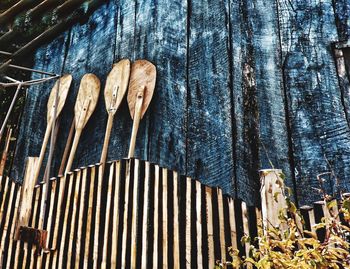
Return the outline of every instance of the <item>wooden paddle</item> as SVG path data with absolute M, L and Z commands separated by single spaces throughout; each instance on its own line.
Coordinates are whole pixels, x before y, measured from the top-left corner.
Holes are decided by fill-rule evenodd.
M 130 72 L 130 62 L 128 59 L 124 59 L 113 65 L 113 67 L 107 78 L 106 82 L 104 95 L 105 97 L 105 102 L 108 115 L 107 127 L 106 128 L 105 137 L 100 162 L 104 167 L 108 152 L 108 148 L 110 137 L 111 132 L 113 124 L 114 116 L 121 103 L 126 92 L 129 80 Z
M 47 145 L 51 132 L 53 121 L 56 120 L 62 110 L 67 97 L 68 93 L 72 80 L 72 76 L 68 74 L 63 76 L 58 80 L 56 82 L 50 94 L 47 105 L 47 126 L 44 137 L 36 169 L 34 176 L 34 182 L 36 182 L 40 173 L 40 169 L 44 158 Z M 58 92 L 58 98 L 57 102 L 56 115 L 54 115 L 55 109 L 55 100 L 57 90 Z
M 64 170 L 65 170 L 65 166 L 67 161 L 69 152 L 71 147 L 72 142 L 75 128 L 75 122 L 74 118 L 73 118 L 68 136 L 66 143 L 66 144 L 62 158 L 58 174 L 59 177 L 63 176 Z
M 75 130 L 76 130 L 72 146 L 68 160 L 65 172 L 66 173 L 70 171 L 72 165 L 79 140 L 83 129 L 87 123 L 93 112 L 97 104 L 98 99 L 100 90 L 100 82 L 98 78 L 93 74 L 85 74 L 81 81 L 79 90 L 77 98 L 74 109 L 75 119 Z
M 156 68 L 153 64 L 146 60 L 137 60 L 132 64 L 129 86 L 128 94 L 127 98 L 130 114 L 133 120 L 133 124 L 129 150 L 128 159 L 134 157 L 135 144 L 140 121 L 143 117 L 149 105 L 152 98 L 155 86 L 156 78 Z

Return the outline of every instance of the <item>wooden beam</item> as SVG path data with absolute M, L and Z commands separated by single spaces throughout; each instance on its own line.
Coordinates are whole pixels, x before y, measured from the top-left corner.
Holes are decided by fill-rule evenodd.
M 28 157 L 26 167 L 24 179 L 22 185 L 20 196 L 20 201 L 18 215 L 15 232 L 14 237 L 15 240 L 19 240 L 19 228 L 22 226 L 29 226 L 29 219 L 32 212 L 32 207 L 31 209 L 35 185 L 36 182 L 32 181 L 38 161 L 38 157 Z
M 10 8 L 0 14 L 0 25 L 4 25 L 12 20 L 14 20 L 15 16 L 17 15 L 29 7 L 31 7 L 42 1 L 43 0 L 21 0 Z

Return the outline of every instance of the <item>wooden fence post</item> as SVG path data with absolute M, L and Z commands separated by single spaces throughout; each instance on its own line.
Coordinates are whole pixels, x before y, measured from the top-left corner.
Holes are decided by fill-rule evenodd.
M 32 204 L 31 204 L 34 192 L 35 185 L 36 183 L 33 179 L 34 174 L 37 164 L 39 157 L 28 157 L 27 161 L 25 174 L 21 191 L 20 195 L 18 215 L 17 220 L 14 237 L 15 240 L 19 240 L 19 228 L 22 226 L 29 226 L 29 219 L 31 214 L 32 208 L 31 209 Z
M 286 210 L 286 203 L 284 195 L 284 185 L 283 180 L 281 177 L 282 170 L 278 169 L 266 169 L 264 170 L 260 170 L 260 176 L 261 188 L 260 192 L 261 196 L 262 214 L 264 233 L 271 226 L 275 227 L 280 225 L 280 221 L 278 217 L 280 210 Z

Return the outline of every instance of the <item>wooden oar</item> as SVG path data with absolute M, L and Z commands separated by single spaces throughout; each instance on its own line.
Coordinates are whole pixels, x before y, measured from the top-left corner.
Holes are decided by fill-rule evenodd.
M 45 133 L 44 138 L 37 165 L 33 180 L 36 182 L 40 173 L 40 169 L 45 155 L 45 152 L 49 138 L 51 133 L 51 129 L 54 121 L 59 115 L 62 110 L 67 97 L 68 93 L 72 80 L 72 76 L 68 74 L 63 76 L 58 80 L 56 82 L 50 94 L 47 106 L 47 127 Z M 55 100 L 57 91 L 58 91 L 57 108 L 55 109 Z M 56 116 L 54 114 L 55 110 L 56 110 Z
M 128 59 L 124 59 L 113 65 L 113 67 L 107 78 L 106 82 L 104 95 L 105 97 L 105 102 L 108 115 L 107 127 L 106 128 L 105 137 L 100 162 L 104 168 L 108 152 L 108 146 L 113 123 L 114 116 L 117 110 L 120 105 L 127 90 L 129 80 L 130 72 L 130 62 Z
M 72 165 L 79 140 L 83 129 L 87 123 L 93 112 L 97 104 L 98 99 L 100 90 L 100 82 L 98 78 L 93 74 L 85 74 L 81 81 L 79 90 L 77 98 L 74 109 L 75 117 L 75 130 L 76 130 L 72 146 L 68 160 L 65 172 L 66 173 L 70 171 Z
M 135 144 L 140 121 L 143 117 L 149 105 L 152 98 L 155 86 L 156 78 L 156 68 L 153 64 L 148 61 L 144 60 L 137 60 L 132 64 L 129 86 L 128 94 L 127 99 L 130 112 L 133 123 L 132 133 L 130 141 L 130 145 L 129 149 L 128 158 L 134 157 Z
M 72 142 L 75 128 L 75 122 L 74 118 L 73 118 L 70 129 L 69 134 L 67 139 L 66 144 L 62 158 L 58 174 L 59 177 L 62 177 L 65 170 L 65 166 L 67 161 L 69 152 L 71 147 Z

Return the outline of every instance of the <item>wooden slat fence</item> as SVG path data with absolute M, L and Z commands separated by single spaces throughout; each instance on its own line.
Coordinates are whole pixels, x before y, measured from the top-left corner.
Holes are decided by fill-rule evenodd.
M 16 229 L 15 225 L 18 220 L 23 225 L 23 217 L 30 227 L 38 227 L 39 223 L 41 203 L 43 203 L 42 184 L 36 186 L 31 190 L 21 188 L 28 188 L 33 169 L 28 166 L 35 166 L 35 158 L 28 161 L 27 170 L 23 186 L 18 185 L 5 176 L 1 178 L 0 201 L 1 207 L 0 244 L 1 268 L 213 268 L 217 260 L 225 260 L 229 258 L 228 247 L 233 246 L 238 248 L 243 256 L 249 249 L 249 244 L 242 246 L 240 240 L 243 235 L 248 235 L 252 238 L 257 236 L 258 224 L 263 222 L 260 208 L 247 206 L 244 202 L 224 195 L 220 189 L 207 187 L 196 181 L 151 163 L 135 159 L 115 161 L 107 164 L 102 176 L 102 167 L 98 164 L 76 170 L 62 177 L 51 179 L 48 184 L 49 192 L 43 226 L 48 231 L 47 248 L 42 255 L 37 255 L 35 247 L 13 239 Z M 301 208 L 307 226 L 319 222 L 327 210 L 320 201 L 312 208 Z M 277 175 L 265 171 L 263 175 L 266 180 Z M 32 209 L 26 216 L 23 211 L 26 206 Z

